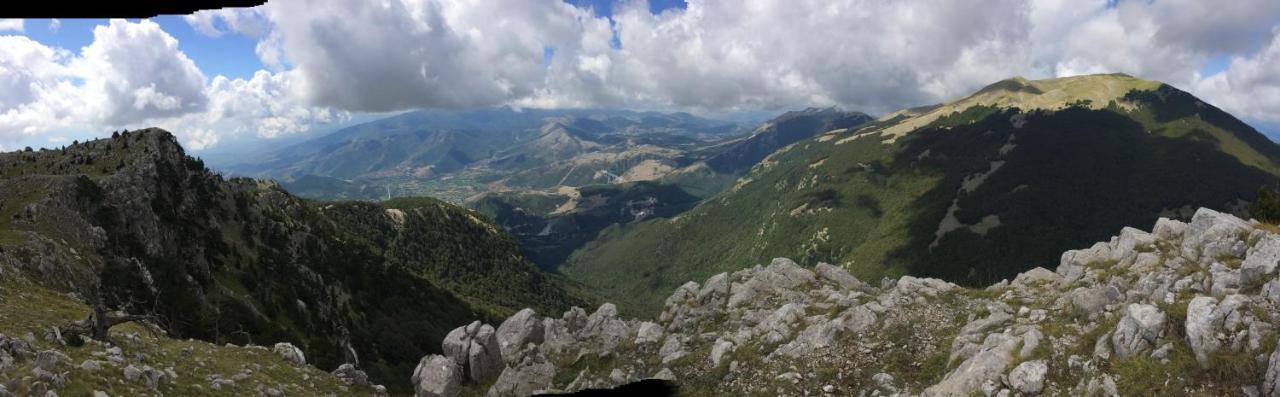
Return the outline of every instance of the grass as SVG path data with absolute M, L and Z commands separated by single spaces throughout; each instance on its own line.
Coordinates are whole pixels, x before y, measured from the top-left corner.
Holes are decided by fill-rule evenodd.
M 371 390 L 357 387 L 347 387 L 326 372 L 314 367 L 292 365 L 267 349 L 235 346 L 220 346 L 201 341 L 172 339 L 139 324 L 127 323 L 112 328 L 109 339 L 122 349 L 127 364 L 139 366 L 148 365 L 160 370 L 170 367 L 179 375 L 175 381 L 160 386 L 158 391 L 165 394 L 197 396 L 254 394 L 256 385 L 282 388 L 286 394 L 317 395 L 332 393 L 343 395 L 371 394 Z M 93 354 L 106 349 L 97 343 L 88 343 L 78 347 L 58 345 L 42 338 L 46 329 L 86 318 L 90 312 L 89 308 L 65 295 L 25 281 L 6 278 L 0 281 L 0 333 L 15 338 L 31 332 L 37 336 L 35 351 L 54 349 L 68 355 L 70 362 L 58 362 L 57 371 L 69 371 L 68 384 L 57 392 L 71 396 L 92 395 L 94 391 L 103 391 L 113 395 L 141 395 L 149 392 L 141 383 L 125 383 L 120 376 L 121 367 L 114 367 L 104 362 L 101 369 L 93 371 L 79 369 L 80 363 L 89 359 L 105 360 Z M 253 368 L 252 377 L 216 392 L 210 388 L 207 376 L 215 374 L 228 378 L 245 368 Z M 30 357 L 18 361 L 14 374 L 30 373 Z M 21 395 L 27 392 L 25 385 L 8 391 Z
M 1109 361 L 1108 368 L 1115 376 L 1116 383 L 1121 395 L 1151 395 L 1174 396 L 1186 395 L 1203 396 L 1230 395 L 1238 393 L 1241 387 L 1259 384 L 1265 369 L 1250 354 L 1222 349 L 1210 355 L 1208 365 L 1202 366 L 1196 361 L 1194 354 L 1185 343 L 1175 342 L 1166 362 L 1160 362 L 1145 354 Z
M 20 181 L 0 181 L 3 193 L 0 193 L 0 247 L 19 244 L 25 240 L 25 233 L 15 228 L 12 222 L 14 217 L 29 204 L 46 195 L 42 181 L 31 179 Z

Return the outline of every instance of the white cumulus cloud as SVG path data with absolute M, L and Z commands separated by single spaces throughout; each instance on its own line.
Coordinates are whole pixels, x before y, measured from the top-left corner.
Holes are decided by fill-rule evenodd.
M 7 31 L 23 32 L 25 29 L 24 19 L 0 19 L 0 32 Z
M 245 79 L 207 75 L 178 48 L 177 40 L 153 22 L 112 21 L 95 29 L 93 43 L 76 52 L 50 47 L 22 36 L 0 36 L 0 142 L 61 129 L 168 126 L 192 147 L 209 147 L 244 136 L 273 137 L 305 131 L 317 124 L 345 120 L 350 114 L 427 108 L 460 109 L 499 105 L 538 107 L 602 107 L 694 111 L 774 110 L 831 105 L 877 113 L 948 100 L 1012 75 L 1041 78 L 1100 72 L 1121 72 L 1168 82 L 1250 121 L 1280 123 L 1280 2 L 1269 0 L 1207 2 L 1196 0 L 917 0 L 687 0 L 687 7 L 653 14 L 644 0 L 619 0 L 608 18 L 558 0 L 335 0 L 331 1 L 275 0 L 260 7 L 199 12 L 184 19 L 195 30 L 214 39 L 233 33 L 257 40 L 255 52 L 267 69 Z M 1200 71 L 1214 59 L 1228 59 L 1224 72 L 1205 75 Z M 22 31 L 22 22 L 0 21 L 0 31 Z

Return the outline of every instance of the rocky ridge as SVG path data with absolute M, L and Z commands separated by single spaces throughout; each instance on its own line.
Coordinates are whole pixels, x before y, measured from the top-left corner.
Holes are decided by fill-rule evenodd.
M 692 394 L 763 395 L 955 396 L 1066 395 L 1280 395 L 1280 356 L 1275 329 L 1280 318 L 1280 228 L 1205 209 L 1199 209 L 1189 223 L 1160 218 L 1150 232 L 1127 227 L 1111 240 L 1063 253 L 1055 271 L 1038 267 L 982 289 L 964 288 L 941 280 L 906 276 L 868 284 L 827 263 L 808 269 L 782 257 L 767 265 L 712 276 L 702 283 L 689 282 L 676 289 L 655 322 L 621 318 L 613 304 L 604 304 L 590 315 L 578 307 L 554 317 L 543 317 L 531 310 L 520 311 L 497 327 L 476 323 L 455 329 L 444 342 L 445 355 L 425 356 L 411 378 L 417 396 L 455 396 L 467 390 L 502 396 L 614 386 L 648 378 L 668 379 Z

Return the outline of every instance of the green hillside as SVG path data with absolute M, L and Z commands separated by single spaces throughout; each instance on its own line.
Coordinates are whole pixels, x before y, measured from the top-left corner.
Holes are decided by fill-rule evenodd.
M 1124 225 L 1150 224 L 1159 216 L 1190 216 L 1184 210 L 1201 206 L 1226 210 L 1243 209 L 1259 187 L 1280 181 L 1280 148 L 1237 119 L 1171 86 L 1121 75 L 1098 75 L 1039 81 L 1012 79 L 993 84 L 969 97 L 937 106 L 898 112 L 857 130 L 838 130 L 796 143 L 771 155 L 727 191 L 674 218 L 608 228 L 595 240 L 573 254 L 561 270 L 636 311 L 653 313 L 667 292 L 686 281 L 786 256 L 808 265 L 824 262 L 838 264 L 865 281 L 904 274 L 939 277 L 970 285 L 994 282 L 1035 266 L 1054 267 L 1061 251 L 1103 239 Z
M 527 306 L 550 312 L 585 303 L 560 280 L 543 274 L 523 258 L 515 241 L 478 213 L 434 200 L 397 200 L 379 204 L 359 202 L 315 202 L 296 198 L 273 183 L 243 178 L 226 180 L 204 168 L 202 162 L 186 155 L 170 133 L 154 129 L 127 133 L 118 137 L 75 144 L 62 150 L 0 153 L 0 264 L 10 264 L 46 287 L 78 294 L 87 304 L 153 316 L 171 337 L 243 344 L 289 341 L 303 348 L 311 362 L 326 370 L 357 360 L 376 382 L 395 388 L 407 387 L 402 380 L 424 354 L 438 351 L 443 335 L 461 323 L 499 318 Z

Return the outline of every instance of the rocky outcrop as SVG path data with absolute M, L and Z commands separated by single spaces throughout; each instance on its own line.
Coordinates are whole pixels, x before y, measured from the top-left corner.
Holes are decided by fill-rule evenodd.
M 523 309 L 502 323 L 497 329 L 497 339 L 502 358 L 509 364 L 515 363 L 521 357 L 521 353 L 529 343 L 538 344 L 543 342 L 544 332 L 542 319 L 531 309 Z
M 457 328 L 448 333 L 442 343 L 442 352 L 464 371 L 467 379 L 474 382 L 488 382 L 501 373 L 503 366 L 503 359 L 497 331 L 490 325 L 476 321 L 468 325 Z M 528 338 L 533 331 L 529 328 L 519 329 L 524 326 L 538 319 L 531 317 L 520 317 L 517 321 L 511 322 L 507 329 L 508 338 Z
M 305 356 L 302 350 L 287 342 L 281 342 L 274 345 L 273 350 L 275 353 L 279 355 L 287 361 L 299 365 L 306 365 L 306 361 Z
M 577 307 L 554 319 L 543 319 L 544 341 L 527 343 L 516 360 L 509 361 L 487 395 L 502 396 L 534 391 L 568 391 L 613 386 L 646 378 L 674 379 L 694 394 L 849 395 L 1003 396 L 1010 395 L 1161 395 L 1187 392 L 1276 396 L 1280 391 L 1280 358 L 1274 324 L 1280 323 L 1280 236 L 1263 225 L 1202 208 L 1188 223 L 1160 218 L 1150 232 L 1126 227 L 1113 239 L 1063 254 L 1055 271 L 1038 267 L 983 289 L 965 288 L 940 280 L 906 276 L 867 284 L 834 265 L 820 264 L 810 270 L 782 257 L 762 266 L 715 275 L 702 282 L 689 282 L 674 290 L 654 322 L 619 318 L 616 306 L 605 304 L 590 315 Z M 521 312 L 506 322 L 531 325 L 533 313 Z M 1199 366 L 1212 371 L 1178 372 Z

